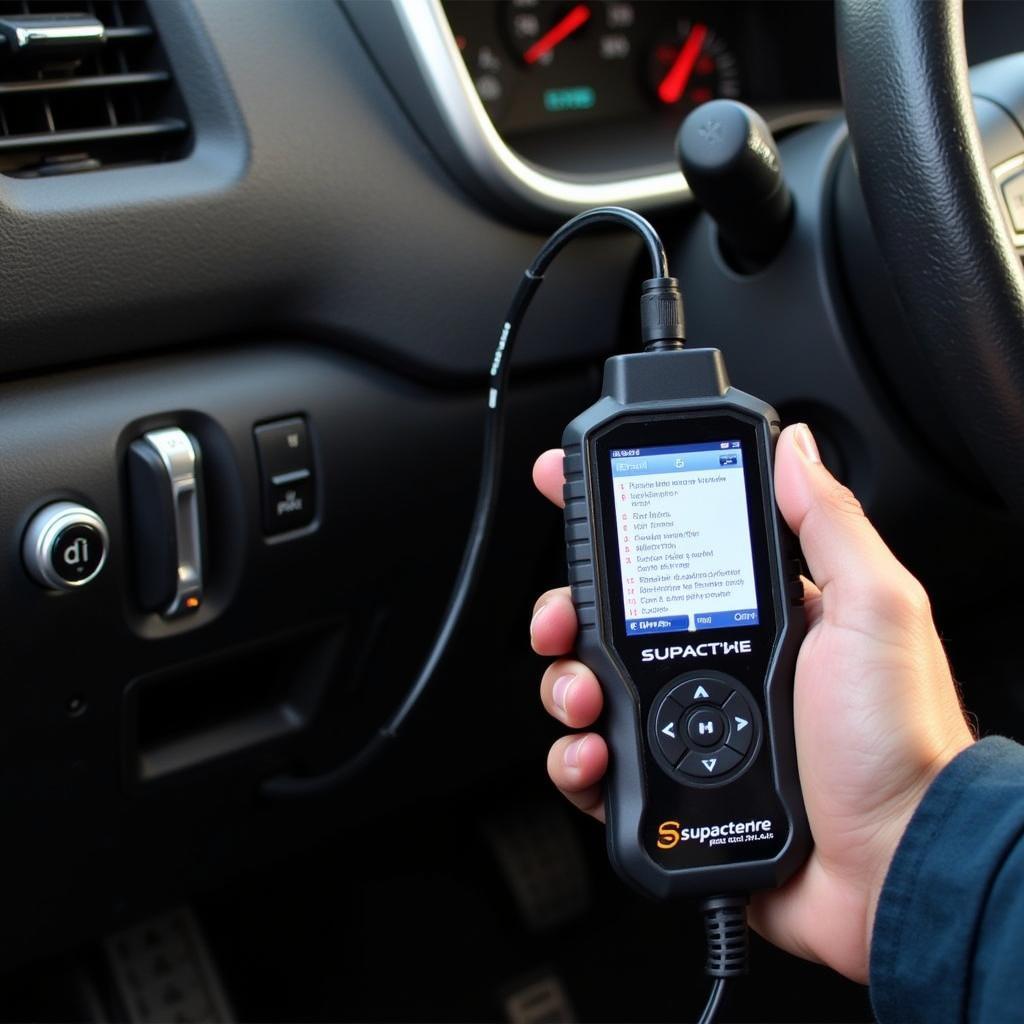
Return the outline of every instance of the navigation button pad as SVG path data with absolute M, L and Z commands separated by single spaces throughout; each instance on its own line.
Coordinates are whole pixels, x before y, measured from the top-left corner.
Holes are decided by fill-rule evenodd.
M 759 748 L 761 717 L 756 701 L 744 685 L 718 672 L 677 679 L 664 688 L 654 703 L 648 723 L 648 736 L 655 759 L 661 768 L 676 781 L 686 785 L 720 785 L 739 776 L 752 762 Z

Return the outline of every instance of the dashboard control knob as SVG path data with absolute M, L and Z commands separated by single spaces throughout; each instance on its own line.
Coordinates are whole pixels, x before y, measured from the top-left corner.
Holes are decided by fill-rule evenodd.
M 721 99 L 705 103 L 693 110 L 683 122 L 677 138 L 677 153 L 682 171 L 698 203 L 717 224 L 724 255 L 741 271 L 752 271 L 764 266 L 776 255 L 787 237 L 792 219 L 792 199 L 782 174 L 781 162 L 771 130 L 755 110 L 737 101 Z
M 106 561 L 109 542 L 108 532 L 102 519 L 93 511 L 76 503 L 64 501 L 52 504 L 39 511 L 30 523 L 24 537 L 22 550 L 25 566 L 30 576 L 43 587 L 55 590 L 70 590 L 91 582 L 101 571 Z

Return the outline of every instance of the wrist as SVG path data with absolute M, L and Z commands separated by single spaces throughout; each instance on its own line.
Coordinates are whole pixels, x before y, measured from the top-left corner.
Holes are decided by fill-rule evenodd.
M 960 753 L 975 742 L 964 721 L 962 730 L 958 730 L 938 752 L 922 768 L 914 782 L 903 791 L 897 803 L 892 806 L 879 828 L 876 867 L 869 881 L 865 902 L 865 920 L 864 937 L 865 963 L 869 963 L 874 926 L 886 879 L 900 844 L 917 810 L 936 778 Z

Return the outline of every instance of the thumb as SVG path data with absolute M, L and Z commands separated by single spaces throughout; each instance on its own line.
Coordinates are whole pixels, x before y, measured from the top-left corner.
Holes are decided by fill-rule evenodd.
M 835 621 L 838 613 L 851 627 L 859 628 L 885 621 L 897 626 L 898 612 L 915 605 L 917 610 L 928 603 L 920 584 L 894 556 L 870 522 L 852 492 L 836 480 L 821 461 L 814 438 L 805 423 L 784 429 L 777 446 L 775 473 L 776 498 L 782 515 L 799 540 L 812 577 L 823 593 L 825 614 Z

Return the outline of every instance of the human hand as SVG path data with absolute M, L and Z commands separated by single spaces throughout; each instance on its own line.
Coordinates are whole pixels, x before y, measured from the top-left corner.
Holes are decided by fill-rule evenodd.
M 799 540 L 814 582 L 804 581 L 808 630 L 797 661 L 794 700 L 796 743 L 802 789 L 815 846 L 803 869 L 782 889 L 755 896 L 750 922 L 764 937 L 792 953 L 827 964 L 854 980 L 866 982 L 875 910 L 889 864 L 909 820 L 932 780 L 958 753 L 973 742 L 923 588 L 886 547 L 850 491 L 838 483 L 821 462 L 812 435 L 804 424 L 783 431 L 776 452 L 775 485 L 779 509 Z M 533 647 L 539 654 L 556 657 L 542 678 L 541 699 L 547 711 L 571 729 L 588 729 L 602 713 L 602 687 L 591 671 L 570 656 L 576 637 L 576 618 L 568 588 L 547 592 L 537 601 L 530 628 Z M 608 764 L 608 749 L 599 733 L 586 732 L 560 738 L 548 754 L 548 773 L 557 787 L 579 808 L 604 821 L 601 781 Z M 533 479 L 543 495 L 562 506 L 562 452 L 554 449 L 537 459 Z

